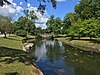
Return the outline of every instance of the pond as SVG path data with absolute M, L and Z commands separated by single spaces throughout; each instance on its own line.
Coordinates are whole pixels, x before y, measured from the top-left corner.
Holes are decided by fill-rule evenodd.
M 36 40 L 34 43 L 33 50 L 32 50 L 33 55 L 35 58 L 36 63 L 40 69 L 41 69 L 44 74 L 45 75 L 100 75 L 100 55 L 96 53 L 83 51 L 76 48 L 70 46 L 62 42 L 47 40 L 41 40 L 43 41 Z

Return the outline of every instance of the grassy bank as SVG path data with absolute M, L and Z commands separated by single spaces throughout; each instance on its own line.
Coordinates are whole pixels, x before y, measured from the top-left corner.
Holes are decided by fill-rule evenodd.
M 1 46 L 9 48 L 19 49 L 23 49 L 21 47 L 22 43 L 22 39 L 24 38 L 17 36 L 12 36 L 10 37 L 4 38 L 0 38 L 0 46 Z
M 38 75 L 40 74 L 36 74 L 35 71 L 38 73 L 38 70 L 36 68 L 32 68 L 31 63 L 30 65 L 31 60 L 28 56 L 28 54 L 22 50 L 22 39 L 24 38 L 16 36 L 11 36 L 13 37 L 1 38 L 0 39 L 0 75 Z M 32 70 L 34 70 L 33 74 L 32 71 Z
M 84 50 L 89 51 L 94 51 L 100 53 L 100 38 L 94 38 L 90 40 L 88 37 L 84 37 L 79 40 L 80 39 L 70 40 L 70 37 L 61 37 L 59 38 L 55 38 L 58 40 L 66 43 L 70 45 Z

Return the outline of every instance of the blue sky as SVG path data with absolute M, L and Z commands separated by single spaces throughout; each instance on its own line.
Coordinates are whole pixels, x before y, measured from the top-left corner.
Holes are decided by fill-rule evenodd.
M 52 8 L 52 6 L 47 6 L 47 8 L 46 8 L 48 12 L 48 14 L 53 14 L 57 17 L 59 17 L 63 19 L 63 17 L 64 17 L 66 13 L 70 12 L 74 12 L 74 9 L 75 5 L 80 1 L 78 0 L 65 0 L 67 1 L 58 2 L 57 4 L 57 8 L 55 9 Z
M 24 15 L 23 12 L 24 9 L 35 10 L 37 17 L 38 15 L 39 20 L 37 20 L 37 27 L 41 26 L 41 27 L 45 28 L 47 26 L 45 24 L 48 19 L 50 15 L 54 14 L 56 16 L 54 17 L 59 17 L 63 20 L 64 17 L 66 13 L 70 12 L 74 12 L 74 9 L 75 5 L 79 3 L 79 0 L 57 0 L 57 7 L 55 10 L 52 6 L 52 4 L 47 2 L 46 5 L 46 11 L 44 15 L 42 15 L 38 12 L 36 11 L 38 6 L 39 6 L 39 2 L 36 0 L 27 0 L 27 2 L 24 1 L 26 0 L 8 0 L 13 4 L 11 5 L 6 5 L 2 7 L 0 7 L 0 14 L 5 15 L 3 16 L 8 16 L 13 17 L 16 21 L 18 18 L 19 17 Z
M 56 18 L 57 17 L 60 17 L 62 20 L 63 18 L 64 17 L 66 13 L 70 12 L 74 12 L 74 8 L 77 3 L 78 5 L 79 0 L 61 0 L 57 2 L 57 7 L 55 10 L 52 6 L 52 4 L 47 2 L 46 5 L 46 10 L 49 15 L 54 14 Z M 39 6 L 39 2 L 36 0 L 27 0 L 27 2 L 26 4 L 26 2 L 23 0 L 14 0 L 14 2 L 18 4 L 19 6 L 21 1 L 22 2 L 24 3 L 21 5 L 24 9 L 27 8 L 27 4 L 28 2 L 29 3 L 32 5 L 30 6 L 37 7 Z

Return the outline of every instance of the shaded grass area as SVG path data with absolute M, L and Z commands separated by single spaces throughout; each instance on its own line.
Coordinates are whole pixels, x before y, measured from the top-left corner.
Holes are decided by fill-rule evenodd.
M 20 49 L 23 49 L 21 48 L 22 44 L 22 39 L 24 38 L 16 36 L 11 36 L 13 37 L 1 38 L 0 39 L 0 75 L 32 75 L 30 71 L 30 67 L 32 67 L 30 65 L 32 61 L 30 56 L 29 53 L 27 53 Z
M 84 50 L 89 51 L 94 51 L 98 53 L 100 53 L 100 38 L 96 38 L 90 39 L 88 37 L 84 37 L 80 39 L 77 39 L 71 40 L 70 37 L 61 37 L 59 38 L 55 38 L 58 40 L 66 43 L 70 45 Z
M 0 49 L 0 75 L 26 75 L 24 74 L 26 70 L 28 72 L 29 72 L 28 68 L 31 61 L 30 60 L 28 56 L 27 58 L 27 53 L 25 53 L 25 52 L 21 50 L 15 49 L 4 47 L 1 46 Z
M 92 55 L 90 51 L 87 52 L 82 50 L 79 51 L 79 49 L 75 48 L 70 49 L 68 45 L 66 45 L 66 50 L 64 54 L 62 55 L 67 56 L 66 59 L 64 59 L 65 62 L 69 62 L 64 64 L 66 64 L 66 65 L 70 64 L 74 69 L 75 73 L 75 75 L 100 75 L 100 67 L 98 67 L 100 63 L 99 57 L 100 59 L 100 54 L 99 53 L 95 53 L 95 51 Z M 69 50 L 71 51 L 66 51 Z
M 22 37 L 14 36 L 10 37 L 4 38 L 0 38 L 0 46 L 11 48 L 18 49 L 23 49 L 21 48 L 22 42 L 23 37 L 22 39 Z

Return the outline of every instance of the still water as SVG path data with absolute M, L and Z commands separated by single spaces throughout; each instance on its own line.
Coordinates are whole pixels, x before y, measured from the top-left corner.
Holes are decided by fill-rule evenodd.
M 37 59 L 35 59 L 38 66 L 42 71 L 44 74 L 45 75 L 100 75 L 100 55 L 95 53 L 90 52 L 86 52 L 78 49 L 76 48 L 74 48 L 62 42 L 55 41 L 45 40 L 40 41 L 38 40 L 34 42 L 33 51 L 32 49 L 33 56 Z

